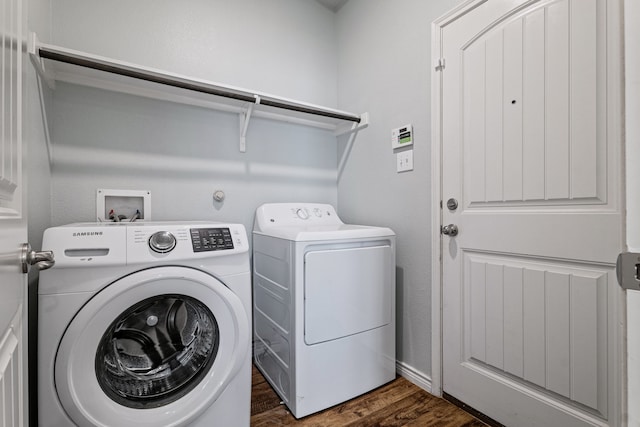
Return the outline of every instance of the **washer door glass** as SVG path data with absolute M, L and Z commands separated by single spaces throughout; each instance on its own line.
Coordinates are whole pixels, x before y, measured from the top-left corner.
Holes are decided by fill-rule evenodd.
M 92 296 L 73 317 L 60 341 L 54 364 L 54 385 L 60 404 L 70 419 L 78 426 L 124 426 L 147 427 L 187 425 L 206 411 L 232 382 L 242 369 L 249 369 L 251 337 L 249 301 L 244 301 L 232 290 L 250 287 L 249 272 L 226 278 L 229 287 L 214 276 L 193 268 L 177 266 L 160 266 L 131 273 L 116 280 Z
M 196 386 L 209 369 L 217 354 L 219 342 L 219 330 L 215 317 L 207 307 L 199 301 L 186 295 L 171 294 L 151 297 L 132 306 L 115 319 L 102 337 L 95 359 L 96 376 L 104 393 L 119 404 L 133 408 L 148 408 L 166 405 L 177 400 Z

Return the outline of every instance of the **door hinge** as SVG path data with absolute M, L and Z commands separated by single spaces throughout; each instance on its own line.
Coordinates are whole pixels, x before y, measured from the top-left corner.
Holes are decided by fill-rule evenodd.
M 437 61 L 435 68 L 435 71 L 440 71 L 444 70 L 445 66 L 445 59 L 443 58 L 439 58 Z
M 617 259 L 616 268 L 617 279 L 620 285 L 623 289 L 640 290 L 640 253 L 620 253 Z

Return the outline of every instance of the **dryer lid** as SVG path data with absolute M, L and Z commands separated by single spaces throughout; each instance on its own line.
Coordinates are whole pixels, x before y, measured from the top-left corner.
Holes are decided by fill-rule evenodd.
M 394 232 L 390 228 L 342 224 L 344 225 L 336 225 L 299 227 L 295 226 L 270 227 L 263 231 L 258 231 L 254 230 L 254 234 L 260 234 L 295 241 L 318 241 L 333 240 L 356 239 L 395 236 Z

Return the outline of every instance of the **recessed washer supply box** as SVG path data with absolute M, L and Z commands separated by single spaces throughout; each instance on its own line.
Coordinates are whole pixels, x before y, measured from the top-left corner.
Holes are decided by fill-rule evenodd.
M 112 221 L 110 213 L 120 216 L 123 221 L 131 220 L 138 211 L 140 213 L 136 221 L 147 221 L 151 219 L 151 198 L 150 191 L 144 190 L 124 190 L 102 189 L 97 189 L 96 200 L 96 207 L 97 221 L 104 222 Z

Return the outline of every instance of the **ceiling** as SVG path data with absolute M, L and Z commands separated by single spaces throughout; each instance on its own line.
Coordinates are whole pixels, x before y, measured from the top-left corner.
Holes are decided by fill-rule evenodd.
M 349 0 L 315 0 L 330 10 L 334 12 L 336 12 Z

